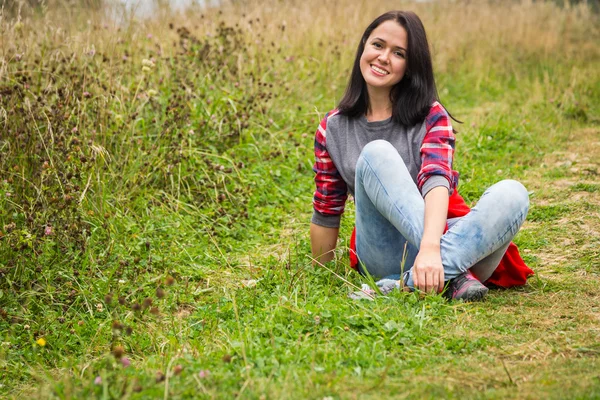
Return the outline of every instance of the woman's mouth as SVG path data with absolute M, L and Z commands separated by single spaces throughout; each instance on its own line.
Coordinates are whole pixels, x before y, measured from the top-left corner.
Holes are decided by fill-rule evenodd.
M 381 68 L 374 65 L 371 65 L 371 70 L 377 74 L 377 75 L 384 76 L 389 74 L 389 72 Z

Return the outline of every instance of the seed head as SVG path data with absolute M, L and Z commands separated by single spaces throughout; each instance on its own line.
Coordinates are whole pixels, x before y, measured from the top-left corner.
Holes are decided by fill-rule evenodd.
M 121 330 L 123 329 L 123 325 L 118 321 L 113 321 L 111 326 L 113 330 Z
M 144 309 L 148 308 L 152 305 L 152 301 L 153 302 L 151 298 L 148 297 L 143 300 L 143 307 Z
M 117 359 L 121 359 L 123 356 L 125 352 L 123 347 L 121 346 L 115 346 L 112 351 L 113 356 Z

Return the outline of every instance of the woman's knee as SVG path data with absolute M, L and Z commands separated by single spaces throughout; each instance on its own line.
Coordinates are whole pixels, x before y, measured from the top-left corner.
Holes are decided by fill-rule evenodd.
M 389 152 L 393 152 L 397 154 L 397 151 L 390 142 L 385 140 L 379 139 L 370 142 L 364 146 L 361 152 L 359 157 L 362 158 L 379 157 Z
M 527 214 L 529 207 L 529 193 L 523 184 L 515 180 L 507 179 L 497 183 L 492 187 L 499 198 L 501 202 L 500 206 L 515 213 L 522 212 L 520 213 Z
M 372 166 L 375 164 L 379 165 L 380 164 L 390 166 L 396 163 L 401 167 L 405 165 L 400 155 L 394 146 L 388 141 L 379 139 L 370 142 L 363 147 L 357 162 L 357 172 L 368 164 Z

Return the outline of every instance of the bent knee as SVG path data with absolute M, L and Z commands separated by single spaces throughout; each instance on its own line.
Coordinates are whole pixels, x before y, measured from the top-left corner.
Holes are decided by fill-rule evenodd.
M 508 179 L 499 182 L 493 186 L 495 187 L 502 199 L 503 206 L 505 206 L 515 212 L 522 212 L 526 214 L 529 208 L 529 194 L 526 188 L 519 181 Z
M 384 153 L 390 151 L 397 152 L 397 151 L 390 142 L 382 139 L 377 139 L 366 144 L 363 148 L 360 154 L 361 157 L 366 157 L 374 155 L 379 156 Z

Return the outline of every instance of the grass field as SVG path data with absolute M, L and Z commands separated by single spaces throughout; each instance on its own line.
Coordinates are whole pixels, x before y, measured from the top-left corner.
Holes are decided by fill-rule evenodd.
M 0 398 L 295 398 L 600 398 L 600 16 L 583 5 L 560 7 L 553 3 L 525 1 L 497 2 L 280 1 L 264 0 L 174 14 L 162 9 L 150 20 L 115 24 L 97 11 L 82 12 L 67 2 L 53 1 L 44 12 L 21 11 L 21 17 L 2 15 L 0 26 Z M 347 245 L 353 222 L 353 205 L 347 206 L 336 260 L 323 267 L 312 267 L 308 235 L 313 187 L 313 140 L 318 121 L 341 98 L 359 37 L 369 21 L 391 7 L 416 10 L 428 30 L 442 103 L 459 119 L 455 167 L 461 174 L 460 193 L 472 204 L 490 184 L 505 178 L 520 179 L 531 192 L 531 210 L 516 243 L 535 274 L 523 288 L 491 291 L 486 302 L 474 304 L 448 302 L 441 297 L 399 293 L 369 301 L 351 301 L 346 295 L 365 281 L 348 268 Z

